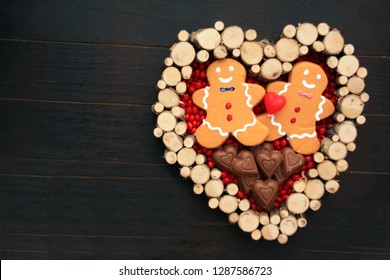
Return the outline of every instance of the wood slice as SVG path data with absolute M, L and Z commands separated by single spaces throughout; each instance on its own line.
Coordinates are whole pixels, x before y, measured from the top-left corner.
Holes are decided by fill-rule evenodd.
M 238 201 L 236 197 L 229 195 L 225 195 L 223 196 L 222 196 L 219 202 L 219 207 L 221 211 L 227 214 L 228 214 L 232 213 L 236 211 L 238 207 Z
M 250 69 L 250 75 L 253 77 L 257 77 L 259 75 L 260 71 L 261 70 L 260 65 L 256 64 L 254 65 L 252 65 Z
M 346 146 L 348 151 L 351 152 L 355 151 L 356 149 L 356 144 L 352 142 L 348 143 Z
M 280 231 L 284 234 L 288 236 L 291 236 L 297 231 L 298 227 L 297 221 L 295 217 L 291 215 L 286 218 L 282 219 L 280 223 Z
M 304 191 L 306 187 L 306 182 L 301 180 L 297 180 L 299 181 L 295 181 L 293 185 L 293 188 L 296 193 L 300 193 Z
M 174 130 L 175 126 L 176 128 L 177 121 L 176 117 L 169 111 L 164 111 L 160 113 L 157 118 L 157 125 L 163 130 L 167 132 Z
M 327 35 L 330 29 L 329 25 L 326 23 L 319 23 L 317 27 L 318 34 L 322 36 L 323 36 Z
M 214 209 L 218 208 L 219 204 L 219 200 L 216 198 L 210 198 L 208 202 L 208 204 L 209 208 Z
M 323 162 L 324 160 L 324 155 L 320 152 L 316 152 L 313 156 L 313 160 L 317 163 Z
M 156 103 L 151 106 L 153 107 L 151 107 L 153 112 L 156 114 L 160 114 L 164 109 L 163 103 L 162 105 L 160 102 L 156 102 Z
M 181 135 L 185 134 L 185 133 L 187 129 L 187 123 L 183 121 L 177 123 L 174 130 L 176 134 L 181 136 Z
M 282 73 L 285 74 L 289 73 L 292 69 L 292 67 L 293 67 L 291 63 L 287 62 L 284 62 L 282 65 Z
M 259 224 L 259 216 L 256 212 L 252 210 L 248 210 L 248 211 L 243 212 L 239 215 L 238 226 L 245 232 L 251 232 L 258 228 Z
M 340 123 L 338 123 L 334 125 L 335 132 L 336 132 L 340 139 L 340 141 L 346 144 L 349 143 L 354 142 L 357 136 L 357 130 L 355 125 L 353 124 L 355 123 L 344 121 L 346 122 Z
M 343 50 L 344 54 L 348 55 L 352 55 L 354 52 L 354 46 L 351 44 L 345 44 Z
M 332 194 L 336 193 L 338 190 L 340 186 L 339 182 L 335 180 L 330 180 L 325 183 L 325 187 L 326 191 Z
M 288 236 L 282 233 L 280 233 L 277 239 L 278 243 L 282 245 L 287 243 L 288 241 Z
M 190 37 L 190 36 L 189 32 L 185 30 L 181 30 L 178 34 L 178 36 L 177 36 L 179 41 L 184 42 L 188 41 Z
M 289 212 L 286 205 L 284 204 L 280 206 L 279 210 L 279 214 L 281 218 L 285 218 L 289 216 Z
M 336 108 L 348 118 L 353 119 L 354 119 L 360 115 L 361 115 L 364 109 L 365 103 L 361 101 L 360 97 L 356 95 L 352 94 L 350 94 L 338 100 Z
M 257 229 L 251 232 L 251 238 L 256 241 L 261 239 L 261 231 L 258 229 Z
M 336 111 L 332 116 L 332 117 L 335 121 L 341 123 L 342 121 L 343 123 L 345 119 L 345 115 L 341 113 Z
M 268 80 L 274 80 L 278 78 L 282 75 L 283 71 L 282 68 L 282 64 L 278 59 L 274 58 L 269 58 L 271 59 L 268 59 L 261 65 L 260 76 L 265 79 Z
M 164 63 L 166 67 L 172 66 L 173 64 L 174 63 L 172 58 L 171 57 L 167 57 L 166 59 L 165 57 Z
M 206 161 L 206 156 L 202 154 L 197 154 L 195 158 L 196 165 L 197 164 L 204 164 Z
M 333 179 L 337 175 L 337 171 L 336 167 L 332 161 L 328 160 L 324 160 L 324 161 L 318 164 L 317 167 L 318 173 L 320 178 L 326 181 Z
M 180 175 L 184 178 L 189 178 L 189 177 L 191 173 L 191 169 L 189 167 L 185 166 L 181 168 L 180 169 Z M 202 191 L 203 193 L 203 190 Z
M 202 194 L 204 190 L 204 187 L 203 186 L 199 184 L 195 184 L 193 188 L 193 192 L 198 195 Z
M 229 214 L 228 219 L 229 223 L 232 224 L 237 224 L 238 220 L 239 220 L 239 216 L 238 213 L 234 212 L 234 213 Z
M 217 21 L 216 23 L 215 21 L 214 27 L 216 30 L 221 32 L 224 28 L 224 23 L 221 21 Z
M 359 67 L 359 62 L 357 58 L 353 55 L 345 55 L 340 58 L 338 63 L 337 70 L 340 75 L 343 75 L 349 77 L 353 76 L 357 71 Z
M 177 159 L 178 163 L 182 166 L 190 166 L 194 164 L 197 153 L 196 152 L 193 148 L 182 148 L 177 154 Z
M 261 228 L 261 233 L 263 238 L 266 240 L 270 241 L 275 240 L 278 238 L 279 234 L 279 228 L 275 225 L 271 224 L 267 224 Z
M 324 185 L 322 181 L 317 179 L 311 179 L 313 180 L 308 180 L 306 186 L 305 191 L 304 191 L 306 195 L 309 199 L 319 199 L 324 195 L 325 191 Z
M 347 154 L 347 150 L 346 145 L 340 142 L 334 142 L 330 139 L 328 138 L 324 138 L 321 142 L 321 151 L 325 153 L 330 159 L 335 160 L 340 160 L 345 158 Z
M 280 223 L 281 219 L 280 214 L 279 216 L 279 211 L 277 209 L 273 210 L 270 214 L 270 223 L 276 225 L 278 225 Z
M 338 142 L 340 140 L 339 137 L 334 130 L 334 129 L 332 126 L 331 129 L 330 127 L 326 133 L 326 137 L 327 137 L 334 142 Z
M 263 50 L 260 44 L 256 42 L 253 42 L 247 41 L 242 44 L 240 48 L 241 58 L 244 63 L 245 64 L 251 66 L 249 65 L 259 64 L 263 57 Z
M 208 59 L 209 61 L 209 52 L 205 50 L 200 50 L 196 55 L 196 61 L 199 63 L 203 63 L 207 61 Z
M 300 214 L 305 212 L 309 207 L 309 201 L 308 197 L 304 194 L 300 193 L 292 193 L 288 198 L 286 204 L 289 211 L 294 214 Z
M 184 80 L 187 80 L 191 78 L 192 72 L 192 67 L 190 66 L 185 66 L 181 68 L 181 74 Z
M 323 42 L 321 41 L 315 41 L 312 46 L 312 49 L 316 52 L 323 52 L 325 47 L 324 46 Z
M 276 48 L 271 44 L 267 44 L 263 46 L 263 50 L 265 57 L 270 58 L 272 58 L 276 56 Z
M 342 159 L 336 162 L 336 168 L 340 173 L 343 172 L 347 171 L 349 166 L 348 162 L 346 160 Z
M 335 92 L 334 94 L 338 97 L 343 97 L 349 94 L 349 90 L 347 86 L 343 86 L 343 87 L 338 88 Z
M 227 57 L 228 53 L 228 52 L 225 46 L 221 45 L 217 46 L 213 51 L 213 55 L 215 59 L 223 59 Z
M 164 157 L 167 163 L 172 165 L 176 163 L 177 159 L 177 157 L 176 153 L 168 150 L 166 150 L 164 154 Z
M 340 85 L 346 85 L 348 81 L 348 78 L 345 76 L 344 76 L 340 75 L 342 76 L 337 76 L 336 81 L 337 84 Z
M 170 66 L 172 67 L 167 67 L 162 73 L 162 78 L 166 83 L 169 86 L 175 87 L 181 80 L 181 73 L 176 67 Z
M 187 88 L 186 83 L 183 81 L 182 81 L 178 83 L 175 87 L 176 92 L 180 95 L 182 95 L 186 92 Z
M 366 92 L 362 92 L 359 96 L 362 102 L 366 103 L 367 102 L 368 102 L 370 97 L 368 93 Z
M 314 199 L 312 200 L 311 200 L 309 205 L 311 210 L 314 211 L 318 211 L 321 207 L 321 201 L 319 200 Z
M 185 110 L 182 108 L 178 106 L 173 106 L 171 110 L 172 116 L 173 114 L 176 118 L 180 119 L 184 119 L 183 118 L 185 114 Z
M 304 55 L 308 54 L 309 50 L 308 46 L 300 46 L 299 50 L 299 54 L 300 56 L 304 56 Z
M 248 199 L 241 199 L 238 206 L 240 210 L 244 212 L 245 211 L 249 210 L 251 206 L 251 205 Z
M 355 124 L 358 125 L 363 125 L 366 121 L 366 117 L 362 115 L 358 116 L 355 120 Z
M 363 79 L 356 76 L 354 76 L 349 79 L 347 83 L 347 86 L 350 92 L 355 94 L 359 94 L 363 91 L 365 87 L 365 83 Z
M 218 179 L 220 178 L 222 173 L 219 169 L 215 168 L 214 167 L 211 171 L 211 178 L 214 179 Z
M 200 30 L 191 34 L 191 41 L 195 42 L 200 49 L 204 49 L 208 51 L 210 51 L 214 49 L 220 44 L 221 40 L 221 36 L 217 30 L 213 28 L 208 28 L 206 29 Z
M 329 68 L 333 69 L 337 68 L 338 64 L 338 58 L 335 56 L 329 56 L 326 60 L 326 62 Z
M 234 183 L 229 183 L 226 187 L 226 192 L 230 195 L 235 196 L 237 193 L 239 189 L 238 185 Z
M 193 135 L 190 135 L 186 136 L 183 142 L 184 146 L 188 148 L 192 147 L 194 144 L 196 140 L 195 136 Z
M 205 186 L 205 194 L 209 197 L 220 197 L 222 194 L 224 190 L 224 186 L 222 181 L 219 179 L 212 179 L 208 181 Z M 196 165 L 199 166 L 203 166 L 201 165 Z
M 163 135 L 162 140 L 167 149 L 176 153 L 177 152 L 183 148 L 183 141 L 181 137 L 179 136 L 174 132 L 167 132 Z
M 298 26 L 296 34 L 296 38 L 300 44 L 309 46 L 313 44 L 316 40 L 318 36 L 318 34 L 317 27 L 310 23 L 303 23 Z
M 204 164 L 200 165 L 196 165 L 192 168 L 191 172 L 191 176 L 190 176 L 193 182 L 197 184 L 204 184 L 209 181 L 210 175 L 210 170 L 208 166 Z
M 280 36 L 284 37 L 289 38 L 291 39 L 295 37 L 297 31 L 295 26 L 291 24 L 287 25 L 283 28 L 282 35 Z
M 158 81 L 156 87 L 158 90 L 161 90 L 166 88 L 166 84 L 165 81 L 163 81 L 162 79 Z
M 240 57 L 241 53 L 240 49 L 233 49 L 232 53 L 232 57 L 239 59 L 238 58 Z
M 226 47 L 229 50 L 240 48 L 241 45 L 244 41 L 244 33 L 241 27 L 237 26 L 231 26 L 229 27 L 228 27 L 222 32 L 221 37 L 222 42 Z
M 157 138 L 163 137 L 162 136 L 164 133 L 162 129 L 158 127 L 156 127 L 153 131 L 153 135 Z
M 317 169 L 313 168 L 309 169 L 308 168 L 307 173 L 306 171 L 308 177 L 310 178 L 314 178 L 318 177 L 318 173 Z
M 331 30 L 333 31 L 328 32 L 324 38 L 323 41 L 325 48 L 325 53 L 329 55 L 336 55 L 340 53 L 343 49 L 344 45 L 344 39 L 338 30 Z
M 245 31 L 245 39 L 248 41 L 253 41 L 257 38 L 257 34 L 256 30 L 252 29 L 247 29 L 249 30 Z
M 299 57 L 299 45 L 296 40 L 292 39 L 285 38 L 281 38 L 276 44 L 276 54 L 279 59 L 283 62 L 291 62 L 295 60 L 295 59 Z
M 303 228 L 306 227 L 307 223 L 307 219 L 305 218 L 304 214 L 300 214 L 299 216 L 298 214 L 297 223 L 299 228 Z
M 259 220 L 260 224 L 265 225 L 269 224 L 269 222 L 270 222 L 268 213 L 264 211 L 261 211 L 259 214 Z
M 368 72 L 366 68 L 364 67 L 359 67 L 356 73 L 357 76 L 363 79 L 368 75 Z

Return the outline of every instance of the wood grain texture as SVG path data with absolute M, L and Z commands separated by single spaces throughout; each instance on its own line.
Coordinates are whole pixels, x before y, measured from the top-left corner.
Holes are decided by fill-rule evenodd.
M 0 15 L 0 258 L 5 259 L 389 259 L 390 207 L 389 131 L 390 109 L 388 94 L 389 62 L 389 27 L 387 23 L 388 1 L 335 1 L 309 2 L 273 1 L 261 3 L 249 1 L 245 7 L 232 0 L 216 1 L 76 1 L 18 1 L 3 2 Z M 237 228 L 228 224 L 226 215 L 208 208 L 206 196 L 194 196 L 191 182 L 180 178 L 178 165 L 168 166 L 163 157 L 164 145 L 152 135 L 157 118 L 149 109 L 158 97 L 155 85 L 161 74 L 163 62 L 180 29 L 192 31 L 213 25 L 216 20 L 223 20 L 226 26 L 235 25 L 256 29 L 259 38 L 266 37 L 275 42 L 284 26 L 290 23 L 324 21 L 341 30 L 348 43 L 352 43 L 362 66 L 367 67 L 366 89 L 371 98 L 365 109 L 367 123 L 359 128 L 356 151 L 348 154 L 349 170 L 339 177 L 341 186 L 336 195 L 325 194 L 320 212 L 307 212 L 308 226 L 298 231 L 284 247 L 263 241 L 255 242 Z

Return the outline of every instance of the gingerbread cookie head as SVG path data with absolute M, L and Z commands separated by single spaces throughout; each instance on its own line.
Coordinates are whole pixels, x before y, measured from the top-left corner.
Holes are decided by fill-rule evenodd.
M 237 61 L 230 58 L 226 58 L 228 59 L 218 60 L 210 64 L 206 72 L 209 83 L 213 86 L 223 87 L 227 87 L 234 84 L 241 83 L 245 83 L 246 71 L 244 66 Z

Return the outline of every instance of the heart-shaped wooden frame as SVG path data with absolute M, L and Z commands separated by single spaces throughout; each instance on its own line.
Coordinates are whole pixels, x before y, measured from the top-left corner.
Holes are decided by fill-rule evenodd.
M 213 209 L 218 208 L 223 212 L 228 214 L 228 219 L 231 224 L 237 224 L 244 232 L 248 232 L 255 241 L 262 237 L 266 240 L 276 240 L 283 245 L 298 229 L 306 226 L 307 222 L 304 214 L 309 208 L 316 212 L 321 206 L 321 199 L 326 192 L 335 194 L 340 186 L 335 177 L 349 167 L 345 158 L 348 152 L 353 152 L 357 146 L 353 143 L 357 135 L 356 126 L 366 123 L 362 113 L 369 96 L 364 90 L 367 70 L 359 65 L 359 61 L 354 54 L 353 44 L 346 44 L 338 29 L 331 29 L 327 23 L 314 24 L 306 23 L 285 26 L 275 45 L 267 40 L 256 41 L 257 33 L 252 29 L 244 31 L 238 25 L 225 28 L 223 23 L 218 20 L 213 27 L 202 29 L 192 33 L 183 30 L 178 33 L 178 42 L 174 44 L 170 50 L 170 56 L 165 59 L 165 68 L 157 84 L 158 94 L 158 101 L 152 105 L 152 111 L 157 114 L 157 125 L 153 132 L 155 137 L 162 139 L 166 149 L 164 156 L 168 164 L 179 164 L 181 177 L 192 179 L 194 193 L 199 195 L 205 193 L 209 198 L 209 207 Z M 316 128 L 322 139 L 321 150 L 310 156 L 305 157 L 306 165 L 301 170 L 301 175 L 292 181 L 288 180 L 291 191 L 275 202 L 276 206 L 268 211 L 259 211 L 251 197 L 246 195 L 249 191 L 251 184 L 259 179 L 257 175 L 245 178 L 236 177 L 225 170 L 218 169 L 212 159 L 214 151 L 201 147 L 196 141 L 194 133 L 205 117 L 205 112 L 192 104 L 191 95 L 195 90 L 208 85 L 205 75 L 205 70 L 210 63 L 210 59 L 222 59 L 227 57 L 236 59 L 246 66 L 248 75 L 247 82 L 264 83 L 283 78 L 297 61 L 310 60 L 333 72 L 334 80 L 328 82 L 326 97 L 336 104 L 336 110 L 328 123 L 319 123 Z M 282 139 L 251 150 L 270 151 L 280 148 L 286 140 Z M 258 194 L 262 195 L 261 187 L 270 188 L 264 183 L 257 183 L 260 190 Z M 240 144 L 229 139 L 227 144 L 234 144 L 241 150 Z M 279 110 L 282 104 L 278 104 L 270 110 Z M 257 109 L 265 111 L 263 101 Z M 284 171 L 281 165 L 276 173 Z M 227 152 L 222 149 L 218 152 L 222 154 Z M 267 195 L 267 199 L 274 198 Z

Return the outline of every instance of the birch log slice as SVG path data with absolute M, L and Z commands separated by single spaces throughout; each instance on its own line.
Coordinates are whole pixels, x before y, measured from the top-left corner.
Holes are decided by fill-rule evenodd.
M 244 41 L 244 33 L 241 27 L 237 26 L 232 26 L 225 28 L 221 35 L 222 42 L 226 47 L 227 49 L 231 50 L 239 48 Z
M 162 78 L 166 83 L 169 86 L 175 87 L 181 80 L 181 73 L 176 67 L 170 66 L 172 67 L 168 67 L 163 71 L 162 76 Z
M 357 94 L 362 93 L 365 87 L 365 83 L 363 79 L 359 77 L 355 76 L 353 77 L 352 77 L 348 80 L 347 85 L 348 88 L 351 93 Z
M 344 39 L 338 30 L 331 30 L 333 31 L 328 32 L 324 38 L 323 41 L 325 49 L 325 53 L 329 55 L 336 55 L 340 53 L 343 49 L 344 45 Z
M 167 108 L 171 108 L 179 105 L 180 99 L 177 93 L 173 90 L 169 88 L 167 88 L 160 91 L 159 90 L 158 96 L 158 100 L 163 106 Z
M 191 172 L 191 176 L 190 176 L 193 182 L 197 184 L 204 184 L 209 181 L 210 175 L 210 170 L 208 166 L 204 164 L 200 165 L 196 165 L 192 168 Z
M 221 41 L 221 37 L 219 33 L 216 29 L 212 28 L 208 28 L 196 32 L 191 35 L 191 40 L 195 42 L 201 49 L 204 49 L 210 51 L 214 49 L 219 45 Z
M 298 227 L 297 221 L 295 217 L 291 215 L 290 216 L 281 220 L 280 225 L 280 231 L 284 234 L 288 236 L 291 236 L 297 231 Z
M 340 58 L 337 66 L 337 70 L 340 75 L 343 75 L 349 77 L 353 76 L 357 71 L 359 67 L 359 60 L 353 55 L 345 55 Z
M 306 195 L 309 199 L 319 199 L 324 195 L 325 191 L 324 185 L 322 181 L 315 179 L 311 180 L 308 180 L 306 186 L 305 191 L 304 191 Z
M 171 57 L 176 65 L 181 67 L 189 65 L 194 61 L 195 57 L 195 50 L 193 46 L 190 43 L 186 42 L 180 42 L 176 44 L 171 48 Z
M 275 240 L 278 238 L 279 234 L 279 230 L 278 226 L 271 224 L 267 224 L 261 228 L 261 233 L 264 239 L 270 241 Z
M 305 212 L 309 207 L 309 201 L 308 197 L 304 194 L 300 193 L 294 193 L 290 195 L 287 200 L 287 207 L 291 213 L 296 214 L 300 214 Z
M 256 211 L 249 210 L 248 211 L 242 212 L 239 216 L 238 224 L 242 231 L 243 230 L 245 232 L 251 232 L 255 230 L 259 225 L 259 216 Z
M 167 149 L 174 152 L 178 152 L 183 146 L 183 141 L 181 137 L 179 136 L 174 132 L 166 132 L 163 136 L 162 138 L 163 142 Z
M 316 40 L 318 36 L 318 32 L 317 27 L 310 23 L 303 23 L 299 25 L 297 29 L 296 37 L 299 43 L 309 46 L 313 44 Z
M 212 179 L 208 181 L 205 186 L 205 192 L 208 197 L 220 197 L 222 194 L 224 190 L 224 186 L 222 181 L 219 179 Z
M 193 164 L 194 164 L 196 157 L 196 151 L 192 148 L 182 148 L 177 154 L 177 159 L 178 163 L 182 166 L 190 166 Z
M 299 45 L 296 40 L 292 39 L 285 38 L 281 38 L 276 44 L 275 49 L 276 47 L 276 54 L 279 59 L 283 62 L 291 62 L 298 58 L 299 54 Z
M 357 136 L 357 130 L 355 125 L 351 122 L 344 121 L 346 122 L 336 124 L 334 127 L 335 131 L 339 137 L 341 142 L 345 143 L 346 144 L 353 142 L 354 142 Z
M 242 61 L 247 65 L 252 65 L 260 63 L 263 57 L 263 50 L 260 44 L 256 42 L 251 42 L 247 41 L 242 44 L 240 49 L 241 57 Z
M 318 173 L 320 178 L 326 181 L 330 180 L 336 177 L 337 173 L 337 170 L 335 165 L 332 161 L 328 160 L 324 160 L 323 162 L 319 163 L 317 167 Z
M 164 111 L 160 113 L 157 118 L 157 125 L 163 130 L 168 132 L 174 130 L 175 127 L 177 123 L 177 120 L 175 116 L 169 111 Z
M 236 211 L 238 207 L 238 201 L 236 197 L 229 195 L 225 195 L 223 196 L 222 196 L 219 202 L 219 207 L 221 211 L 227 214 L 228 214 L 232 213 Z

